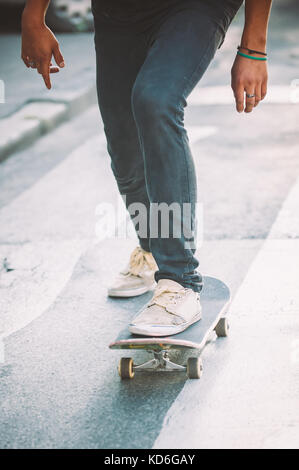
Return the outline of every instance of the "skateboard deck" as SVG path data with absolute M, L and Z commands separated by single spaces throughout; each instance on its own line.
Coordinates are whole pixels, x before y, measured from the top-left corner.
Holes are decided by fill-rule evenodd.
M 134 365 L 133 360 L 127 357 L 121 359 L 118 368 L 121 378 L 133 378 L 136 370 L 159 371 L 171 371 L 185 370 L 189 378 L 200 378 L 202 370 L 202 362 L 200 357 L 189 358 L 187 362 L 186 366 L 175 364 L 168 359 L 168 351 L 173 349 L 180 350 L 192 349 L 201 352 L 214 330 L 217 336 L 227 336 L 228 330 L 228 323 L 225 317 L 230 301 L 230 291 L 227 285 L 220 280 L 215 278 L 207 276 L 203 278 L 203 288 L 201 294 L 202 319 L 189 327 L 184 331 L 175 335 L 162 337 L 155 337 L 132 335 L 127 328 L 120 332 L 117 338 L 108 346 L 112 349 L 146 350 L 151 351 L 154 355 L 154 359 L 143 364 L 138 365 Z

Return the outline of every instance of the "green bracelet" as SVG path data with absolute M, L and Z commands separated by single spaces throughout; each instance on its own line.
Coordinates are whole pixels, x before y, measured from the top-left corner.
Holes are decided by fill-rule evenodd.
M 237 55 L 239 55 L 243 57 L 248 58 L 254 60 L 265 61 L 268 59 L 265 57 L 253 57 L 249 55 L 243 53 L 239 51 L 238 50 Z

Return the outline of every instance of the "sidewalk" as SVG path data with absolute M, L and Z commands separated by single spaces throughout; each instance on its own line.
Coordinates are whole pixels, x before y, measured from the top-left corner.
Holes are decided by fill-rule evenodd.
M 61 48 L 67 66 L 52 78 L 52 91 L 47 91 L 39 74 L 32 70 L 25 67 L 20 58 L 21 39 L 17 33 L 13 34 L 2 34 L 0 43 L 1 65 L 0 78 L 3 82 L 5 91 L 4 102 L 0 104 L 0 161 L 16 150 L 31 143 L 38 137 L 52 129 L 63 121 L 77 114 L 96 102 L 95 81 L 95 56 L 93 42 L 93 34 L 62 34 L 57 36 L 61 44 Z

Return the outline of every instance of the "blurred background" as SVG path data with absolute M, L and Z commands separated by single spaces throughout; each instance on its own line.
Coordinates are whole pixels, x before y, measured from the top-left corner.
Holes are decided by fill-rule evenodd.
M 56 31 L 65 32 L 78 32 L 91 31 L 93 28 L 93 22 L 92 18 L 90 0 L 51 0 L 47 14 L 47 24 Z M 6 28 L 9 30 L 14 29 L 18 30 L 20 17 L 25 1 L 23 0 L 0 0 L 1 16 L 1 27 Z

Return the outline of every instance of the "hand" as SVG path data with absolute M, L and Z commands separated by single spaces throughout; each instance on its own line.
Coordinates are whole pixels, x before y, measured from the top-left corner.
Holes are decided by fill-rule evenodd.
M 64 67 L 64 59 L 61 53 L 57 39 L 49 28 L 43 23 L 37 23 L 35 24 L 23 14 L 22 23 L 22 52 L 21 56 L 24 62 L 27 67 L 36 68 L 38 72 L 42 75 L 47 88 L 50 89 L 51 87 L 50 73 L 58 73 L 60 68 Z M 53 55 L 55 60 L 58 67 L 53 65 L 51 61 Z
M 231 86 L 233 90 L 235 98 L 237 111 L 241 113 L 243 110 L 247 113 L 252 111 L 266 95 L 267 91 L 267 82 L 268 78 L 266 61 L 253 60 L 237 55 L 232 68 L 231 75 Z M 244 107 L 244 94 L 255 95 L 253 98 L 248 98 L 246 95 L 245 110 Z

